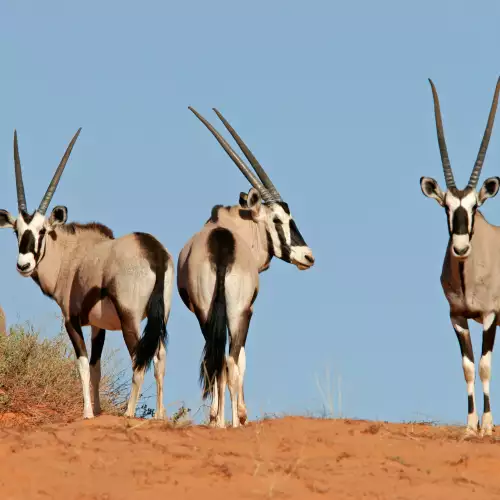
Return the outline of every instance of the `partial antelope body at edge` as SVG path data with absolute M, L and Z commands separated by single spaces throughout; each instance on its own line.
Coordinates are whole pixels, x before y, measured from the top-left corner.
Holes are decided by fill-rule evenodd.
M 450 318 L 459 343 L 467 389 L 468 411 L 466 434 L 474 436 L 479 428 L 482 435 L 491 435 L 493 427 L 493 420 L 490 403 L 491 360 L 497 324 L 500 324 L 500 228 L 487 222 L 478 209 L 489 198 L 496 196 L 500 186 L 500 177 L 487 178 L 478 192 L 476 189 L 492 131 L 498 103 L 500 84 L 500 77 L 496 87 L 487 124 L 474 167 L 467 185 L 463 190 L 457 189 L 447 150 L 438 96 L 434 84 L 430 81 L 434 102 L 435 118 L 439 147 L 447 190 L 443 192 L 435 179 L 427 177 L 420 178 L 421 188 L 425 196 L 435 199 L 445 210 L 448 227 L 449 239 L 442 268 L 441 283 L 450 308 Z M 479 374 L 483 386 L 484 408 L 481 426 L 477 414 L 474 389 L 475 377 L 474 357 L 468 322 L 469 318 L 483 324 L 482 352 L 479 364 Z
M 59 205 L 54 207 L 49 217 L 45 215 L 74 145 L 80 133 L 80 128 L 70 143 L 38 208 L 32 213 L 28 212 L 23 182 L 16 131 L 14 135 L 14 156 L 18 209 L 18 217 L 5 210 L 0 210 L 0 227 L 13 229 L 18 243 L 17 269 L 22 276 L 32 278 L 44 294 L 53 299 L 61 309 L 66 328 L 76 353 L 77 364 L 83 387 L 84 418 L 91 418 L 100 412 L 99 386 L 101 377 L 100 360 L 107 330 L 121 330 L 133 364 L 132 388 L 125 416 L 134 416 L 145 371 L 153 360 L 157 391 L 157 418 L 164 417 L 163 387 L 166 359 L 167 324 L 170 312 L 174 268 L 171 256 L 163 245 L 151 234 L 138 232 L 115 238 L 111 229 L 97 222 L 83 224 L 67 222 L 67 207 Z M 81 327 L 91 325 L 91 355 L 89 359 Z M 140 323 L 145 317 L 148 321 L 141 338 Z M 93 390 L 94 408 L 91 404 L 90 382 Z

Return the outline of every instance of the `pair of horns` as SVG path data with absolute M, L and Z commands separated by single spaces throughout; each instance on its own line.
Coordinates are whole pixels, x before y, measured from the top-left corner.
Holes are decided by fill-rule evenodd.
M 57 168 L 44 196 L 41 201 L 37 211 L 43 215 L 45 214 L 54 194 L 60 179 L 75 143 L 81 131 L 81 127 L 80 127 L 69 144 L 64 155 L 61 160 L 60 164 Z M 18 206 L 19 212 L 23 211 L 27 211 L 27 206 L 22 175 L 17 136 L 17 131 L 14 131 L 14 152 L 15 172 Z
M 250 183 L 255 188 L 259 191 L 264 201 L 269 202 L 275 202 L 283 200 L 271 180 L 255 157 L 237 133 L 217 109 L 213 108 L 213 110 L 217 115 L 230 133 L 250 163 L 258 177 L 256 177 L 252 171 L 231 147 L 228 143 L 207 120 L 200 115 L 196 110 L 190 106 L 187 108 L 192 111 L 214 136 L 226 152 Z
M 499 77 L 496 87 L 486 127 L 477 157 L 476 161 L 474 166 L 467 186 L 475 189 L 477 185 L 485 157 L 492 131 L 496 113 L 500 88 L 500 79 Z M 431 79 L 429 80 L 432 90 L 434 105 L 436 126 L 439 146 L 446 184 L 448 188 L 456 188 L 456 186 L 448 154 L 445 140 L 439 101 L 436 89 Z

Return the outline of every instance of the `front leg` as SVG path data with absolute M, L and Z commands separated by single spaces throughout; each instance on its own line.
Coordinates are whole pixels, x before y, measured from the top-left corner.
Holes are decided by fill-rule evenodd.
M 99 389 L 101 378 L 101 359 L 106 333 L 104 329 L 92 326 L 91 329 L 91 339 L 92 345 L 90 363 L 90 376 L 94 399 L 94 415 L 101 414 L 100 395 Z
M 462 359 L 463 370 L 467 388 L 468 404 L 468 411 L 466 435 L 476 435 L 478 428 L 479 421 L 476 409 L 474 388 L 475 376 L 474 358 L 470 334 L 467 319 L 462 316 L 457 316 L 451 315 L 451 321 L 459 342 Z
M 497 315 L 493 312 L 483 317 L 483 331 L 482 352 L 479 367 L 479 372 L 483 387 L 484 399 L 484 407 L 481 428 L 481 435 L 491 435 L 493 430 L 493 421 L 490 404 L 490 389 L 491 367 L 491 358 L 495 339 Z
M 94 416 L 91 403 L 90 388 L 90 373 L 88 356 L 81 327 L 79 316 L 72 316 L 69 321 L 65 321 L 65 327 L 75 350 L 77 361 L 77 365 L 81 380 L 83 396 L 84 408 L 83 417 L 86 419 L 93 418 Z

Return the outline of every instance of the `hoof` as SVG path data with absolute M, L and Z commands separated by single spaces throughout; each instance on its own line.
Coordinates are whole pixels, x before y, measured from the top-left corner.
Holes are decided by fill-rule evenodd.
M 485 437 L 492 436 L 493 434 L 493 427 L 492 425 L 489 425 L 482 427 L 479 434 L 480 434 L 480 437 Z
M 218 428 L 220 429 L 225 428 L 225 424 L 224 422 L 220 422 L 216 419 L 211 419 L 209 423 L 209 427 L 214 428 Z
M 164 420 L 165 418 L 165 411 L 163 407 L 160 411 L 156 412 L 153 418 L 156 420 Z
M 478 436 L 478 434 L 477 430 L 471 427 L 466 427 L 466 428 L 464 432 L 464 437 L 465 439 L 470 438 L 474 438 Z
M 492 436 L 494 427 L 493 423 L 493 419 L 491 411 L 490 412 L 484 413 L 482 419 L 481 428 L 480 433 L 481 437 L 486 436 Z

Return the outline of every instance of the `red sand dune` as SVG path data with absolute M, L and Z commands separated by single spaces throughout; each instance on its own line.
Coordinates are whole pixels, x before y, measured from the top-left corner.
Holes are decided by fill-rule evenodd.
M 262 498 L 291 499 L 327 498 L 342 499 L 445 499 L 496 498 L 500 496 L 500 447 L 495 438 L 462 440 L 462 430 L 452 427 L 437 427 L 421 424 L 389 424 L 351 420 L 320 420 L 295 417 L 253 422 L 244 428 L 219 430 L 200 427 L 169 428 L 165 423 L 102 416 L 92 420 L 27 429 L 18 426 L 12 417 L 0 429 L 0 491 L 2 500 L 60 499 L 69 500 L 149 500 L 159 498 L 194 500 Z

